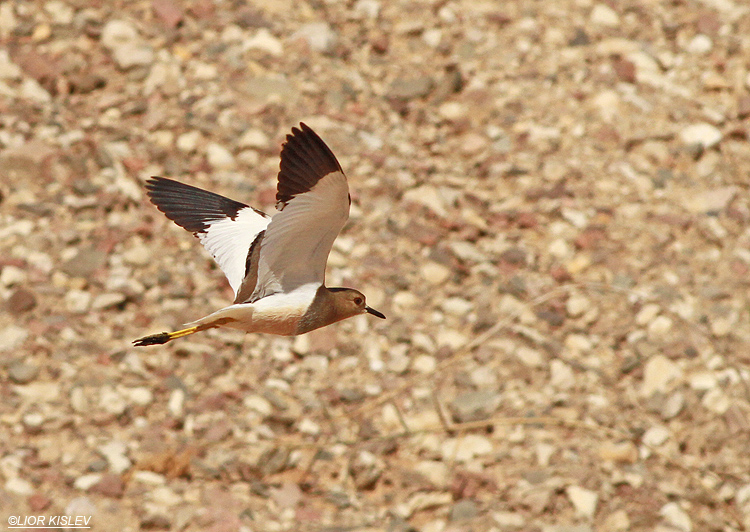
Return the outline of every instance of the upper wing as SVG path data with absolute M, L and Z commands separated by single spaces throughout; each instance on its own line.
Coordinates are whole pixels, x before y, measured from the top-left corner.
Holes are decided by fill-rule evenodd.
M 170 219 L 196 236 L 219 264 L 236 295 L 249 269 L 249 252 L 254 241 L 270 222 L 269 216 L 244 204 L 210 192 L 169 179 L 158 177 L 153 177 L 147 181 L 146 186 L 151 202 Z
M 277 208 L 281 211 L 274 215 L 262 238 L 258 267 L 258 283 L 251 300 L 256 300 L 276 292 L 287 292 L 306 283 L 324 283 L 326 262 L 334 240 L 348 219 L 350 202 L 347 180 L 334 154 L 313 130 L 302 122 L 301 129 L 293 128 L 282 148 L 277 193 Z

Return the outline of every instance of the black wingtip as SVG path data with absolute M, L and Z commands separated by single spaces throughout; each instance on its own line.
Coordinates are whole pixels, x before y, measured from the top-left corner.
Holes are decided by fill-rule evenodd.
M 296 195 L 309 191 L 322 178 L 332 172 L 342 171 L 340 164 L 331 150 L 321 138 L 305 123 L 301 122 L 299 128 L 293 127 L 282 146 L 279 177 L 278 175 L 277 201 L 285 203 Z
M 158 345 L 167 343 L 171 339 L 169 333 L 165 332 L 144 337 L 133 341 L 134 346 L 140 347 L 143 346 Z

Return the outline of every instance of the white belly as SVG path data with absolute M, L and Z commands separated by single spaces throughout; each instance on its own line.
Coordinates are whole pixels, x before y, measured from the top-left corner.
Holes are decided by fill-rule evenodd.
M 289 293 L 280 293 L 271 295 L 252 303 L 232 305 L 209 315 L 190 325 L 209 324 L 215 321 L 220 326 L 242 330 L 246 332 L 257 332 L 288 336 L 296 333 L 297 325 L 311 304 L 320 285 L 314 284 L 306 284 Z

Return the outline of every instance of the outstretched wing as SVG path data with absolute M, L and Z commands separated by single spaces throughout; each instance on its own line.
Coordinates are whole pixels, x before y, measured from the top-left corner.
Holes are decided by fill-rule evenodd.
M 264 234 L 261 244 L 258 266 L 258 279 L 256 288 L 251 300 L 256 300 L 277 292 L 288 292 L 299 286 L 309 283 L 324 283 L 326 262 L 334 241 L 348 219 L 350 202 L 347 180 L 334 154 L 317 134 L 302 122 L 301 129 L 293 128 L 282 148 L 277 191 L 277 208 L 281 211 L 274 215 Z
M 256 238 L 268 225 L 271 218 L 267 215 L 242 203 L 230 199 L 217 194 L 162 177 L 153 177 L 147 181 L 146 186 L 150 200 L 157 208 L 178 225 L 193 233 L 214 258 L 225 275 L 236 296 L 250 268 L 249 253 Z

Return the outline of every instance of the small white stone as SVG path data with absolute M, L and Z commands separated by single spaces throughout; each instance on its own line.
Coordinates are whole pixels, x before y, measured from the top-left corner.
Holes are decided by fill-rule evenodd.
M 697 123 L 686 127 L 679 132 L 680 138 L 684 144 L 689 145 L 699 144 L 705 149 L 709 149 L 717 145 L 722 139 L 722 134 L 720 130 L 714 126 L 708 123 Z
M 0 282 L 3 286 L 8 287 L 24 283 L 27 277 L 26 272 L 22 269 L 12 265 L 8 265 L 3 267 L 0 273 Z
M 642 439 L 643 443 L 648 446 L 655 447 L 662 445 L 670 436 L 670 432 L 663 426 L 659 425 L 650 428 L 645 432 Z
M 238 142 L 238 146 L 242 148 L 264 149 L 268 148 L 270 142 L 268 136 L 263 131 L 256 129 L 249 129 L 241 136 Z
M 593 24 L 610 27 L 617 27 L 620 23 L 619 15 L 611 8 L 605 4 L 596 4 L 592 10 L 590 17 L 590 19 Z
M 661 355 L 655 355 L 648 360 L 645 367 L 643 384 L 641 388 L 641 395 L 648 397 L 658 392 L 666 392 L 674 382 L 682 377 L 682 372 L 678 365 L 669 359 Z
M 47 103 L 51 101 L 51 96 L 35 79 L 29 78 L 25 78 L 21 83 L 19 91 L 19 97 L 40 103 Z
M 705 391 L 713 389 L 717 387 L 718 383 L 716 376 L 712 372 L 702 371 L 690 376 L 689 383 L 691 388 L 698 391 Z
M 642 326 L 647 324 L 653 320 L 660 312 L 660 307 L 655 304 L 647 304 L 636 314 L 635 321 L 637 324 Z
M 13 349 L 20 345 L 25 341 L 29 334 L 28 330 L 25 329 L 16 325 L 10 325 L 0 330 L 0 352 L 4 351 L 8 351 Z
M 521 528 L 526 522 L 523 515 L 521 513 L 513 512 L 493 512 L 492 517 L 496 524 L 501 527 L 502 530 Z
M 103 46 L 111 50 L 123 44 L 138 40 L 139 36 L 135 26 L 125 21 L 116 19 L 108 21 L 102 29 L 100 41 Z
M 535 367 L 537 368 L 542 366 L 544 359 L 541 353 L 537 350 L 524 346 L 520 346 L 514 353 L 519 360 L 525 365 L 529 367 Z
M 181 418 L 183 414 L 184 410 L 185 392 L 180 388 L 174 388 L 171 393 L 168 402 L 168 409 L 171 415 L 176 418 Z
M 152 64 L 155 56 L 153 49 L 149 45 L 138 42 L 131 42 L 119 46 L 112 51 L 112 54 L 116 64 L 124 71 L 137 66 L 146 66 Z
M 550 363 L 550 384 L 554 387 L 561 390 L 567 390 L 573 388 L 575 385 L 575 379 L 573 371 L 569 366 L 560 360 L 556 359 Z
M 179 150 L 185 153 L 191 153 L 196 151 L 198 145 L 202 138 L 201 132 L 197 130 L 187 132 L 183 133 L 177 137 L 176 146 Z
M 271 34 L 269 30 L 265 28 L 260 28 L 255 35 L 248 39 L 243 44 L 243 49 L 246 50 L 255 49 L 265 52 L 274 57 L 280 57 L 283 53 L 283 45 L 281 41 Z
M 298 429 L 301 433 L 315 436 L 319 434 L 321 430 L 319 425 L 313 421 L 308 418 L 303 418 L 298 425 Z
M 423 476 L 435 486 L 440 488 L 446 486 L 448 482 L 448 467 L 444 462 L 440 462 L 433 460 L 423 460 L 416 465 L 415 469 L 419 474 Z
M 473 304 L 468 300 L 457 297 L 450 297 L 442 301 L 441 306 L 442 310 L 447 313 L 455 316 L 464 317 L 473 309 Z
M 115 390 L 109 386 L 104 386 L 100 392 L 100 406 L 106 411 L 115 415 L 121 415 L 127 409 L 127 404 L 123 397 Z
M 29 429 L 39 429 L 43 424 L 45 420 L 44 416 L 37 412 L 32 412 L 24 415 L 23 418 L 23 425 Z
M 99 446 L 98 449 L 99 453 L 108 461 L 110 472 L 117 474 L 122 473 L 131 467 L 132 463 L 126 455 L 127 449 L 126 445 L 122 442 L 118 441 L 112 441 Z
M 689 41 L 686 47 L 686 50 L 691 53 L 699 55 L 703 55 L 708 54 L 712 50 L 713 44 L 712 39 L 704 34 L 697 34 Z
M 566 303 L 566 309 L 568 314 L 572 317 L 576 317 L 580 316 L 587 310 L 591 307 L 591 303 L 589 299 L 583 296 L 579 295 L 572 295 Z
M 438 109 L 438 114 L 443 118 L 450 121 L 455 121 L 467 116 L 468 111 L 465 105 L 459 102 L 451 101 L 442 104 Z
M 74 13 L 75 13 L 72 7 L 59 0 L 49 0 L 44 6 L 45 11 L 52 17 L 53 21 L 57 24 L 65 25 L 69 24 L 73 21 Z
M 128 388 L 123 390 L 123 392 L 128 398 L 131 402 L 137 405 L 141 406 L 145 406 L 149 404 L 153 401 L 153 395 L 149 388 L 145 387 L 136 387 L 132 388 Z
M 337 35 L 328 23 L 324 22 L 313 22 L 302 25 L 292 36 L 292 39 L 303 39 L 313 51 L 324 53 L 330 53 L 336 45 L 338 39 Z
M 102 477 L 102 473 L 91 473 L 77 478 L 74 482 L 74 487 L 82 491 L 86 491 L 92 487 L 100 481 Z
M 464 346 L 467 342 L 467 338 L 462 334 L 454 329 L 440 328 L 437 335 L 437 342 L 438 346 L 446 346 L 454 350 Z
M 427 355 L 422 354 L 418 356 L 413 360 L 412 365 L 413 370 L 419 373 L 425 374 L 429 374 L 433 372 L 437 366 L 437 362 L 434 356 Z
M 86 313 L 90 306 L 92 298 L 91 294 L 83 290 L 71 289 L 65 294 L 64 299 L 66 309 L 70 312 L 80 314 Z
M 721 415 L 725 414 L 731 405 L 730 398 L 719 388 L 715 388 L 708 391 L 703 397 L 701 401 L 702 405 L 709 410 L 717 414 Z
M 441 454 L 444 461 L 448 462 L 454 459 L 459 462 L 468 462 L 479 456 L 487 455 L 493 451 L 493 446 L 490 440 L 483 436 L 476 434 L 469 434 L 461 438 L 450 438 L 444 441 L 441 447 Z
M 12 477 L 6 481 L 4 487 L 7 492 L 12 493 L 19 495 L 26 496 L 31 495 L 34 491 L 33 483 L 32 485 L 29 481 L 16 477 Z
M 662 339 L 671 328 L 673 323 L 672 319 L 664 315 L 659 315 L 650 322 L 647 329 L 648 331 L 648 336 L 650 340 Z
M 260 414 L 265 417 L 271 415 L 273 411 L 273 407 L 269 401 L 262 397 L 258 395 L 249 395 L 243 399 L 243 405 L 249 409 L 254 411 Z
M 153 250 L 140 242 L 122 253 L 123 260 L 128 264 L 138 266 L 144 266 L 150 263 L 153 257 Z
M 692 523 L 690 518 L 687 513 L 683 510 L 677 502 L 669 502 L 660 509 L 660 513 L 671 526 L 682 532 L 692 532 Z
M 421 275 L 424 280 L 431 285 L 436 286 L 445 282 L 449 277 L 451 273 L 450 269 L 436 262 L 425 262 L 420 269 Z
M 583 517 L 590 518 L 594 515 L 598 501 L 598 494 L 595 492 L 582 487 L 573 485 L 566 488 L 566 494 L 570 500 L 578 514 Z
M 233 155 L 226 147 L 214 142 L 210 142 L 206 147 L 206 155 L 208 163 L 215 169 L 224 170 L 235 168 L 236 163 Z

